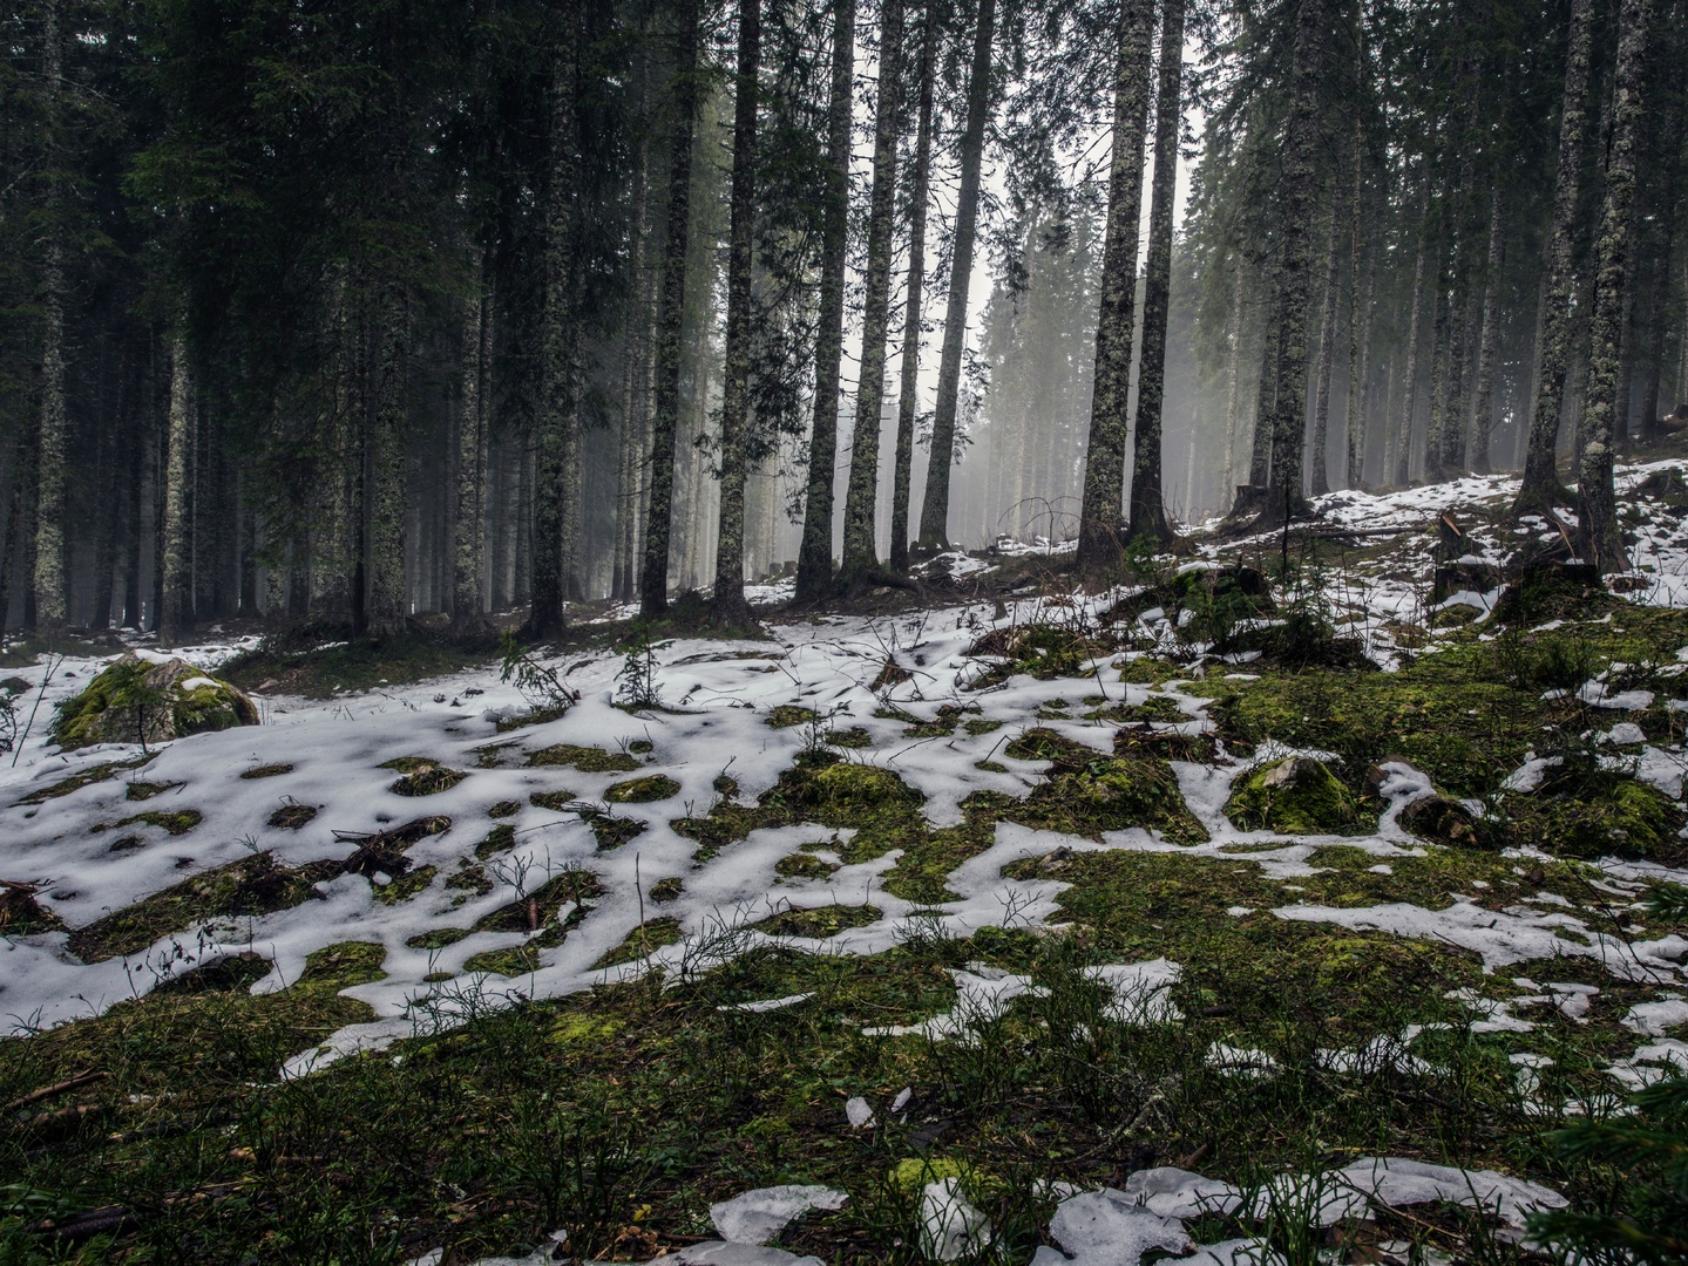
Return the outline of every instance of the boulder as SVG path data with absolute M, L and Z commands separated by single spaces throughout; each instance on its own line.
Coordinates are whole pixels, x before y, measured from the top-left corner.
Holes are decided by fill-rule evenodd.
M 1372 826 L 1355 797 L 1322 761 L 1307 756 L 1291 756 L 1259 766 L 1240 775 L 1223 810 L 1228 819 L 1243 830 L 1267 830 L 1284 835 L 1359 834 Z
M 198 733 L 259 724 L 258 711 L 248 695 L 180 658 L 149 662 L 130 652 L 100 672 L 79 695 L 61 704 L 51 731 L 62 748 L 71 749 L 99 743 L 158 743 Z

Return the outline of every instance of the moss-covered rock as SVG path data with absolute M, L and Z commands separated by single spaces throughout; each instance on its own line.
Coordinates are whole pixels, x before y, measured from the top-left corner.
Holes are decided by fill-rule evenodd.
M 53 724 L 52 735 L 62 748 L 72 749 L 98 743 L 158 743 L 192 734 L 260 723 L 256 707 L 244 692 L 183 660 L 146 661 L 131 652 L 102 670 L 79 695 L 61 704 Z
M 1261 765 L 1240 775 L 1224 808 L 1225 815 L 1242 830 L 1268 830 L 1282 834 L 1358 834 L 1372 827 L 1357 799 L 1320 760 L 1295 755 Z
M 1020 806 L 1006 810 L 1003 816 L 1031 825 L 1094 838 L 1107 831 L 1141 828 L 1154 829 L 1176 844 L 1206 843 L 1209 835 L 1185 804 L 1174 774 L 1164 761 L 1135 756 L 1100 757 L 1094 754 L 1081 764 L 1061 759 L 1048 781 L 1040 785 Z
M 1481 826 L 1471 813 L 1459 802 L 1440 795 L 1431 795 L 1412 801 L 1401 810 L 1398 821 L 1404 829 L 1421 838 L 1442 844 L 1460 847 L 1479 847 L 1482 842 Z

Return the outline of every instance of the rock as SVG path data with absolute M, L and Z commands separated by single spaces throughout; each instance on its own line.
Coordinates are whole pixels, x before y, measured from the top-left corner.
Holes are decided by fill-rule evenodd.
M 1353 834 L 1367 829 L 1371 823 L 1362 815 L 1358 801 L 1322 761 L 1307 756 L 1291 756 L 1256 767 L 1240 776 L 1224 809 L 1225 815 L 1242 830 L 1270 830 L 1284 835 Z
M 61 747 L 71 749 L 99 743 L 158 743 L 198 733 L 259 724 L 258 710 L 244 692 L 179 658 L 154 663 L 130 652 L 99 672 L 83 691 L 60 706 L 51 731 Z
M 1447 845 L 1463 847 L 1480 847 L 1481 841 L 1476 820 L 1462 804 L 1438 794 L 1413 800 L 1401 810 L 1398 821 L 1404 829 L 1421 838 Z

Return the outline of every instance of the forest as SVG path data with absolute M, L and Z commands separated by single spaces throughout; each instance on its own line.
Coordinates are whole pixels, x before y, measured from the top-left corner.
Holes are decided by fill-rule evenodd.
M 1688 5 L 1683 0 L 11 0 L 0 23 L 0 1266 L 117 1261 L 491 1266 L 667 1260 L 723 1266 L 1313 1266 L 1688 1262 Z

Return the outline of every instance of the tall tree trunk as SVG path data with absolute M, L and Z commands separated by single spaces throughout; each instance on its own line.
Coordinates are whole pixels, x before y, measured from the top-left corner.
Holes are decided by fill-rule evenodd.
M 795 586 L 797 600 L 813 601 L 829 589 L 832 577 L 832 527 L 848 228 L 854 40 L 856 0 L 833 0 L 833 59 L 829 101 L 826 185 L 822 192 L 819 305 L 817 317 L 815 398 L 807 477 L 804 521 Z
M 1142 348 L 1136 415 L 1132 482 L 1129 496 L 1128 539 L 1144 538 L 1158 545 L 1170 541 L 1174 534 L 1166 518 L 1162 486 L 1162 421 L 1178 140 L 1182 108 L 1182 58 L 1185 18 L 1185 0 L 1163 0 L 1159 79 L 1156 106 L 1155 162 L 1152 186 Z
M 405 628 L 407 588 L 405 562 L 407 487 L 404 438 L 408 399 L 407 384 L 408 306 L 396 280 L 384 277 L 379 283 L 382 290 L 371 416 L 367 608 L 365 633 L 375 642 L 401 634 Z
M 1482 315 L 1477 375 L 1474 392 L 1474 411 L 1470 450 L 1470 467 L 1475 474 L 1487 474 L 1491 469 L 1490 442 L 1494 411 L 1494 390 L 1499 343 L 1501 273 L 1504 265 L 1504 227 L 1502 217 L 1501 181 L 1498 172 L 1491 180 Z
M 1578 496 L 1578 548 L 1585 561 L 1594 563 L 1603 573 L 1628 568 L 1616 515 L 1613 473 L 1618 379 L 1622 369 L 1622 329 L 1629 278 L 1629 256 L 1636 177 L 1636 152 L 1643 108 L 1642 89 L 1655 0 L 1623 0 L 1620 11 L 1612 135 L 1606 170 L 1605 201 L 1597 246 L 1598 272 L 1590 341 L 1590 364 L 1585 404 L 1587 431 Z
M 1369 250 L 1365 228 L 1364 172 L 1365 152 L 1363 124 L 1356 118 L 1353 139 L 1353 173 L 1349 207 L 1351 219 L 1349 295 L 1350 307 L 1347 405 L 1346 410 L 1346 484 L 1351 488 L 1363 488 L 1366 448 L 1368 384 L 1371 368 L 1371 344 L 1374 321 L 1378 264 L 1375 251 Z
M 1426 276 L 1431 234 L 1431 171 L 1430 142 L 1427 141 L 1422 166 L 1417 240 L 1403 377 L 1404 403 L 1396 437 L 1396 465 L 1393 481 L 1400 486 L 1408 485 L 1411 477 L 1410 462 L 1413 434 L 1416 422 Z
M 331 312 L 334 380 L 331 400 L 318 422 L 319 453 L 313 512 L 311 583 L 308 618 L 316 623 L 333 627 L 346 627 L 352 620 L 352 594 L 357 558 L 357 528 L 352 506 L 358 450 L 353 438 L 364 430 L 363 360 L 365 355 L 361 314 L 361 295 L 355 295 L 349 266 L 341 263 L 331 284 Z M 255 604 L 255 594 L 247 594 L 243 583 L 241 603 L 243 611 Z
M 1251 443 L 1248 494 L 1239 495 L 1232 514 L 1258 512 L 1270 480 L 1272 454 L 1272 421 L 1278 394 L 1277 382 L 1281 334 L 1271 317 L 1276 307 L 1277 279 L 1274 262 L 1269 296 L 1265 304 L 1262 325 L 1260 355 Z
M 69 603 L 66 567 L 66 495 L 69 436 L 65 392 L 65 289 L 63 228 L 64 198 L 56 175 L 49 184 L 46 228 L 41 248 L 42 378 L 35 473 L 37 498 L 33 586 L 36 622 L 43 630 L 58 630 L 69 621 Z M 43 7 L 43 55 L 44 105 L 51 166 L 66 161 L 57 152 L 62 142 L 59 132 L 63 86 L 62 65 L 61 0 L 47 0 Z
M 1539 354 L 1539 375 L 1522 481 L 1514 506 L 1515 514 L 1549 509 L 1566 495 L 1555 468 L 1556 446 L 1573 336 L 1574 236 L 1581 181 L 1581 164 L 1588 103 L 1593 16 L 1593 0 L 1571 0 L 1553 218 L 1548 257 L 1548 286 Z
M 753 248 L 756 213 L 756 156 L 760 55 L 760 0 L 739 0 L 739 39 L 735 94 L 727 291 L 727 318 L 720 449 L 720 500 L 714 592 L 715 617 L 726 625 L 748 625 L 752 617 L 744 595 L 745 543 L 745 493 L 748 470 L 749 398 L 751 369 Z
M 1235 494 L 1234 464 L 1241 423 L 1242 355 L 1247 286 L 1247 267 L 1241 250 L 1233 252 L 1233 289 L 1229 319 L 1228 342 L 1225 449 L 1223 455 L 1223 475 L 1220 492 L 1223 499 Z
M 654 617 L 667 609 L 667 590 L 683 348 L 694 128 L 699 105 L 698 52 L 701 0 L 681 0 L 678 10 L 677 48 L 666 233 L 655 358 L 655 388 L 651 435 L 650 490 L 640 590 L 642 614 Z
M 1153 0 L 1122 0 L 1115 77 L 1113 135 L 1100 307 L 1096 336 L 1094 381 L 1076 560 L 1080 569 L 1091 573 L 1113 568 L 1119 561 L 1122 542 L 1119 533 L 1128 422 L 1127 406 L 1134 347 L 1133 313 L 1139 244 L 1142 174 L 1150 88 Z
M 889 322 L 889 299 L 894 231 L 893 223 L 904 15 L 904 0 L 882 0 L 872 188 L 870 195 L 862 348 L 845 509 L 840 583 L 850 583 L 878 566 L 876 535 L 879 443 L 882 419 Z
M 970 280 L 973 267 L 984 134 L 991 107 L 996 0 L 980 0 L 975 21 L 965 123 L 960 144 L 960 173 L 948 293 L 930 452 L 918 540 L 923 549 L 938 550 L 946 547 L 951 475 L 955 458 L 956 424 L 963 353 L 965 345 Z
M 576 395 L 576 306 L 580 136 L 577 114 L 579 60 L 577 12 L 563 12 L 551 64 L 544 243 L 544 293 L 540 335 L 540 407 L 535 431 L 537 488 L 534 496 L 532 602 L 524 635 L 536 639 L 553 635 L 563 627 L 566 577 L 565 534 L 576 498 L 572 480 L 578 466 L 578 405 Z
M 1272 468 L 1262 522 L 1274 525 L 1301 509 L 1308 353 L 1307 334 L 1312 303 L 1312 240 L 1315 196 L 1319 188 L 1320 100 L 1325 46 L 1332 23 L 1328 0 L 1300 0 L 1297 14 L 1290 109 L 1286 133 L 1280 209 L 1283 227 L 1277 309 L 1280 344 L 1272 439 Z
M 1321 336 L 1316 370 L 1314 416 L 1311 452 L 1310 491 L 1315 497 L 1329 492 L 1327 443 L 1329 428 L 1331 385 L 1335 358 L 1341 255 L 1339 244 L 1346 214 L 1345 200 L 1348 195 L 1345 183 L 1338 180 L 1330 218 L 1321 301 Z
M 164 505 L 160 572 L 162 581 L 158 628 L 160 639 L 167 643 L 180 641 L 189 628 L 191 609 L 191 562 L 189 552 L 189 483 L 191 475 L 190 456 L 194 446 L 194 414 L 191 368 L 186 337 L 179 327 L 172 332 L 170 351 L 170 383 L 164 483 Z
M 925 278 L 925 240 L 932 143 L 935 65 L 939 31 L 939 0 L 924 0 L 923 8 L 914 167 L 909 214 L 909 258 L 901 358 L 890 538 L 890 567 L 900 573 L 908 570 L 910 526 L 909 520 L 915 424 L 918 411 L 918 382 L 923 294 Z
M 482 397 L 485 254 L 478 250 L 474 252 L 472 285 L 463 305 L 455 493 L 452 506 L 452 631 L 459 637 L 483 635 L 488 627 L 481 606 L 482 537 L 481 495 L 486 446 L 486 429 Z

